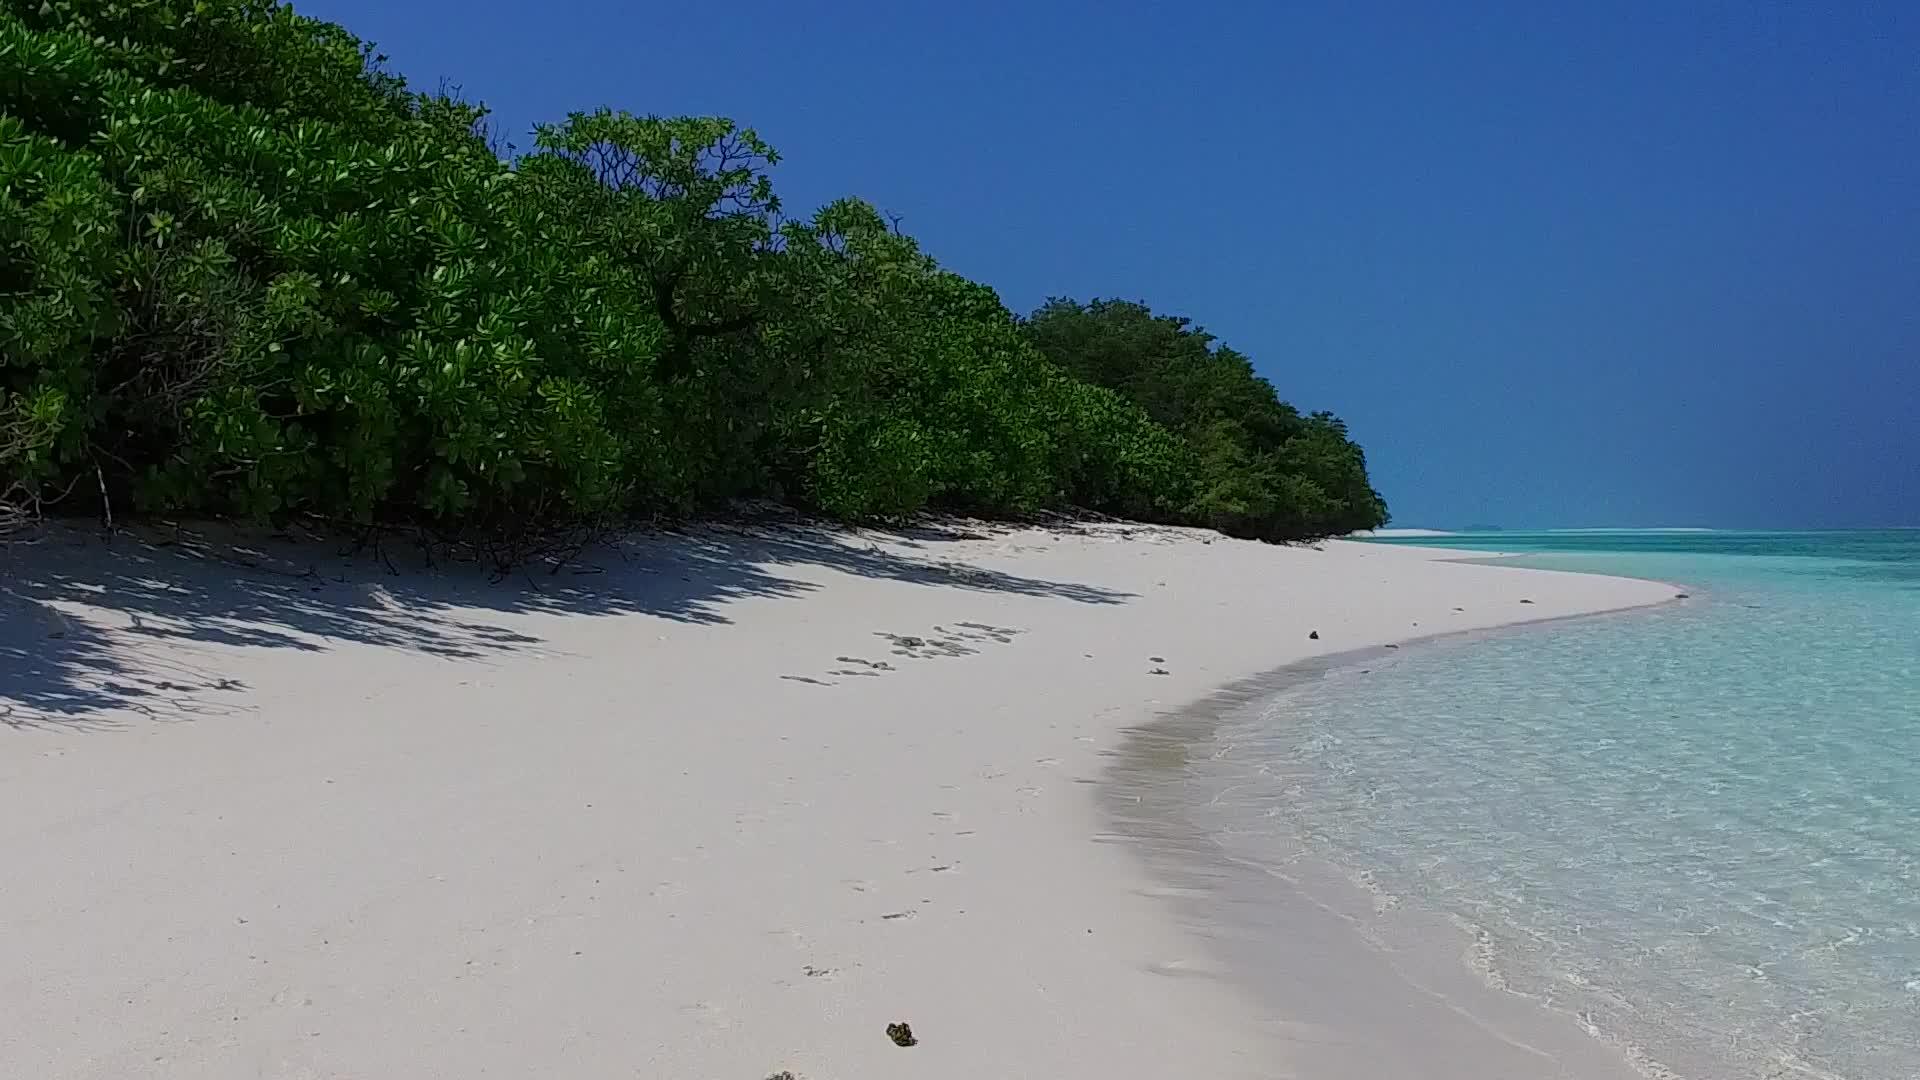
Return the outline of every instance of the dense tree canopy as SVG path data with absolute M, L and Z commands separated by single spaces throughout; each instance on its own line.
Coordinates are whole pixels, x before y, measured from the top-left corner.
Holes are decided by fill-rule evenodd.
M 489 147 L 482 108 L 409 89 L 351 34 L 269 0 L 0 0 L 0 500 L 18 505 L 62 494 L 150 511 L 420 525 L 442 534 L 518 542 L 584 523 L 690 513 L 730 497 L 769 496 L 854 521 L 937 507 L 996 514 L 1074 506 L 1154 520 L 1199 522 L 1266 539 L 1300 539 L 1379 525 L 1385 512 L 1340 421 L 1286 407 L 1240 355 L 1136 304 L 1054 302 L 1023 323 L 987 288 L 944 271 L 864 202 L 841 200 L 806 218 L 785 217 L 767 172 L 778 156 L 758 135 L 727 120 L 584 112 L 538 130 L 531 153 L 509 161 Z
M 1249 359 L 1178 317 L 1155 316 L 1141 303 L 1097 300 L 1087 305 L 1055 298 L 1025 321 L 1026 336 L 1045 356 L 1078 379 L 1119 392 L 1187 443 L 1194 487 L 1180 514 L 1231 533 L 1277 539 L 1339 534 L 1378 527 L 1387 519 L 1384 501 L 1369 485 L 1363 451 L 1349 439 L 1343 422 L 1326 412 L 1303 415 L 1279 398 L 1270 382 L 1256 374 Z

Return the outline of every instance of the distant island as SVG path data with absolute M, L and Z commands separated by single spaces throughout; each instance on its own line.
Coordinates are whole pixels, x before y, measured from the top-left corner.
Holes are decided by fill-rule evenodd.
M 153 4 L 16 6 L 4 18 L 16 65 L 0 100 L 14 246 L 0 294 L 0 503 L 15 518 L 45 509 L 123 517 L 131 512 L 404 529 L 479 545 L 510 563 L 554 540 L 629 522 L 684 517 L 743 498 L 774 499 L 847 522 L 894 518 L 929 507 L 1002 517 L 1066 507 L 1282 542 L 1343 534 L 1385 524 L 1388 511 L 1341 419 L 1285 404 L 1248 359 L 1188 322 L 1133 302 L 1053 300 L 1026 318 L 1010 313 L 991 288 L 944 270 L 873 206 L 850 198 L 789 218 L 768 175 L 780 155 L 753 130 L 721 118 L 663 118 L 599 109 L 539 127 L 525 154 L 507 148 L 482 107 L 446 93 L 414 93 L 349 31 L 271 3 L 165 1 Z

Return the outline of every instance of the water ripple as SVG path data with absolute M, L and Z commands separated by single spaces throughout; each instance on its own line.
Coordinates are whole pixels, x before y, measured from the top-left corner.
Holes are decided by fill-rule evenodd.
M 1323 854 L 1378 894 L 1446 913 L 1472 930 L 1471 962 L 1493 982 L 1581 1018 L 1595 1033 L 1629 1046 L 1645 1068 L 1698 1078 L 1775 1076 L 1899 1080 L 1920 1076 L 1920 672 L 1920 592 L 1900 587 L 1920 563 L 1833 560 L 1826 573 L 1812 555 L 1694 554 L 1670 549 L 1634 556 L 1592 556 L 1585 565 L 1698 583 L 1711 598 L 1654 616 L 1589 622 L 1420 649 L 1291 689 L 1256 718 L 1232 721 L 1214 769 L 1222 843 L 1249 858 L 1275 839 Z

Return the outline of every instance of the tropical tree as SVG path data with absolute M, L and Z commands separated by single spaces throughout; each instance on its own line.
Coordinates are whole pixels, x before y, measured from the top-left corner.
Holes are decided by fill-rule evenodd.
M 597 109 L 539 128 L 525 157 L 502 157 L 483 108 L 446 93 L 413 93 L 354 35 L 271 0 L 0 0 L 0 501 L 8 516 L 74 491 L 67 505 L 418 528 L 517 558 L 554 536 L 635 518 L 688 514 L 737 496 L 773 497 L 854 521 L 934 508 L 1004 515 L 1070 505 L 1286 540 L 1370 526 L 1385 518 L 1359 452 L 1338 420 L 1285 406 L 1243 357 L 1186 324 L 1128 304 L 1055 302 L 1023 323 L 986 287 L 944 270 L 868 203 L 840 199 L 805 217 L 786 217 L 770 178 L 779 155 L 753 131 L 724 118 L 664 118 Z
M 1028 340 L 1051 361 L 1074 377 L 1119 391 L 1183 439 L 1192 458 L 1193 483 L 1179 516 L 1241 535 L 1277 540 L 1303 539 L 1375 528 L 1387 520 L 1386 503 L 1368 482 L 1363 451 L 1348 436 L 1345 424 L 1326 412 L 1304 416 L 1280 398 L 1245 355 L 1223 345 L 1185 318 L 1155 315 L 1143 304 L 1126 301 L 1052 299 L 1023 322 Z

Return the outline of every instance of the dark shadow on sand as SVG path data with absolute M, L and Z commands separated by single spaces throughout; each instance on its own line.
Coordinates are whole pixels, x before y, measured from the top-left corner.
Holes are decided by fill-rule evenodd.
M 0 726 L 86 728 L 113 725 L 99 714 L 132 712 L 156 719 L 189 719 L 221 710 L 244 687 L 221 674 L 180 664 L 166 669 L 139 637 L 318 652 L 339 641 L 408 650 L 456 660 L 477 659 L 540 644 L 538 638 L 486 622 L 488 614 L 646 615 L 689 624 L 728 624 L 727 606 L 740 599 L 801 597 L 819 586 L 781 574 L 781 568 L 820 567 L 859 577 L 1097 604 L 1120 604 L 1132 595 L 1090 585 L 1021 576 L 921 555 L 929 541 L 963 538 L 923 525 L 909 535 L 844 532 L 810 526 L 756 525 L 650 535 L 595 549 L 556 571 L 538 567 L 498 581 L 478 566 L 401 560 L 409 552 L 350 553 L 333 541 L 253 534 L 219 538 L 187 531 L 122 532 L 108 543 L 89 533 L 56 529 L 37 543 L 0 550 Z M 61 605 L 82 605 L 123 615 L 130 627 L 105 631 L 59 614 Z M 882 548 L 875 538 L 906 546 L 913 555 Z

